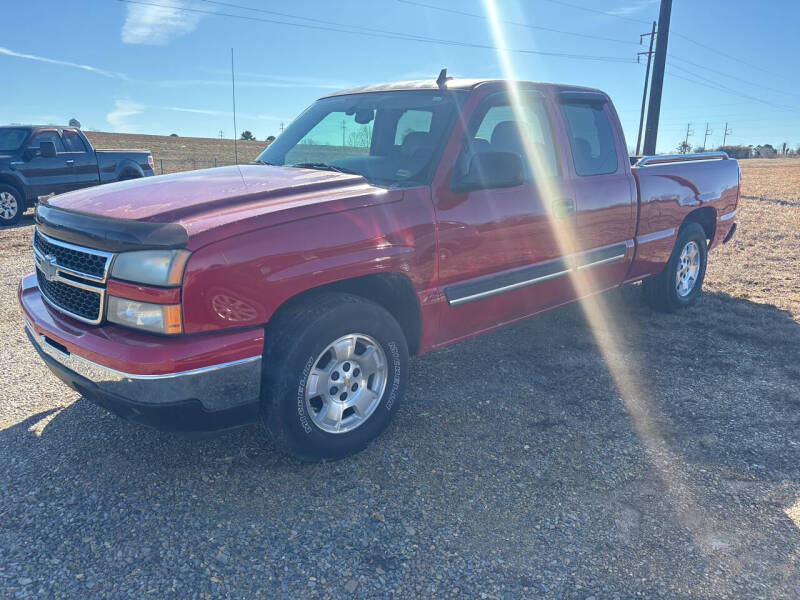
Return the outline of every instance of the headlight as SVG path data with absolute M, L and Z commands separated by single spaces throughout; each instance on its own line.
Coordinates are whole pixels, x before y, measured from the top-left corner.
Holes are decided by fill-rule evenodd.
M 181 312 L 181 305 L 172 305 L 156 304 L 131 300 L 112 296 L 108 296 L 108 304 L 107 317 L 109 321 L 138 329 L 165 334 L 178 334 L 182 333 Z
M 146 250 L 120 253 L 114 261 L 111 272 L 112 277 L 137 283 L 162 286 L 180 285 L 182 278 L 183 270 L 190 253 L 185 250 Z

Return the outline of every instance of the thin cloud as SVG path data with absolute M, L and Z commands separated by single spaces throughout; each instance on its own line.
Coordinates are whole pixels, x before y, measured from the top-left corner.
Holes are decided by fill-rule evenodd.
M 115 108 L 106 115 L 106 119 L 115 132 L 129 131 L 135 128 L 130 119 L 148 111 L 167 111 L 200 115 L 224 117 L 228 118 L 232 116 L 231 111 L 176 106 L 145 104 L 125 99 L 115 99 Z M 261 114 L 257 115 L 242 113 L 237 113 L 240 118 L 268 121 L 286 121 L 291 120 L 276 116 Z
M 162 45 L 166 44 L 177 37 L 190 33 L 195 30 L 203 15 L 196 13 L 190 13 L 183 10 L 189 3 L 178 0 L 162 0 L 158 6 L 154 5 L 128 4 L 126 19 L 122 27 L 121 34 L 122 41 L 127 44 Z
M 129 79 L 126 75 L 122 73 L 101 69 L 93 66 L 56 59 L 30 54 L 18 52 L 2 46 L 0 46 L 0 55 L 8 56 L 21 59 L 62 66 L 78 69 L 94 73 L 105 77 L 125 80 Z
M 328 89 L 336 90 L 349 88 L 354 86 L 347 84 L 338 84 L 331 82 L 326 83 L 324 82 L 317 83 L 307 82 L 294 82 L 275 80 L 260 80 L 248 79 L 244 76 L 237 74 L 236 81 L 236 87 L 263 88 L 277 88 L 288 89 L 295 88 Z M 192 80 L 167 80 L 147 82 L 162 87 L 172 88 L 181 87 L 204 86 L 219 86 L 230 87 L 231 83 L 230 79 L 210 80 L 212 79 L 194 79 Z
M 638 0 L 628 5 L 609 10 L 606 12 L 609 14 L 619 16 L 626 16 L 638 13 L 644 9 L 655 4 L 658 0 Z
M 115 99 L 115 109 L 109 112 L 106 116 L 106 120 L 111 126 L 114 132 L 123 132 L 131 128 L 129 118 L 143 113 L 146 107 L 141 104 L 127 100 Z

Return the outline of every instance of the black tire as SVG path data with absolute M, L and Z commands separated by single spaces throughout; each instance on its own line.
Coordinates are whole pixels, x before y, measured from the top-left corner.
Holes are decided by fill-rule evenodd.
M 406 339 L 399 325 L 389 312 L 377 304 L 354 295 L 326 293 L 285 310 L 274 318 L 267 330 L 262 383 L 262 418 L 279 449 L 301 460 L 311 461 L 339 459 L 361 450 L 387 427 L 403 396 L 408 375 L 408 353 Z M 372 413 L 353 429 L 344 433 L 330 433 L 317 424 L 306 399 L 306 383 L 321 354 L 336 340 L 353 333 L 369 336 L 379 345 L 386 359 L 387 368 L 384 385 L 377 404 Z
M 691 222 L 684 225 L 680 230 L 668 263 L 659 275 L 653 278 L 643 281 L 643 288 L 645 299 L 652 308 L 664 312 L 674 312 L 692 305 L 702 295 L 702 289 L 707 263 L 707 242 L 705 230 L 697 223 Z M 699 250 L 699 269 L 693 287 L 686 295 L 679 294 L 676 280 L 678 272 L 681 266 L 681 254 L 683 250 L 690 242 L 694 242 Z
M 14 187 L 4 184 L 0 184 L 0 226 L 8 226 L 16 224 L 21 218 L 26 208 L 23 195 Z
M 137 171 L 127 170 L 119 175 L 118 181 L 124 181 L 141 178 L 141 176 Z

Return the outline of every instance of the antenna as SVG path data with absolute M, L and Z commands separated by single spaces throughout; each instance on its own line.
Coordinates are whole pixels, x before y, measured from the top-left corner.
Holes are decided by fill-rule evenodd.
M 231 66 L 232 88 L 232 100 L 233 116 L 234 134 L 233 138 L 234 142 L 235 162 L 238 166 L 237 132 L 236 115 L 235 92 L 234 62 L 234 51 L 231 47 Z
M 447 69 L 446 67 L 441 70 L 436 82 L 439 87 L 445 87 L 447 81 L 454 78 L 447 76 Z

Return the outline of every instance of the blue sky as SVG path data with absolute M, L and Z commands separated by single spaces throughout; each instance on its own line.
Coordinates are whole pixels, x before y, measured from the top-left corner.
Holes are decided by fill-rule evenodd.
M 313 100 L 332 90 L 368 83 L 434 77 L 443 65 L 455 76 L 502 77 L 496 50 L 387 37 L 376 30 L 484 46 L 496 45 L 487 19 L 428 8 L 422 4 L 486 16 L 482 0 L 362 0 L 281 2 L 265 0 L 141 0 L 145 5 L 111 0 L 13 2 L 13 10 L 4 10 L 0 39 L 0 73 L 5 84 L 0 101 L 0 122 L 63 123 L 76 116 L 86 128 L 108 131 L 216 137 L 220 130 L 231 137 L 230 47 L 236 53 L 238 130 L 250 129 L 259 140 L 279 132 L 280 121 L 288 122 Z M 671 152 L 683 138 L 688 121 L 692 123 L 691 145 L 701 145 L 707 121 L 710 125 L 709 146 L 720 144 L 726 120 L 732 132 L 728 143 L 800 145 L 800 74 L 796 65 L 800 4 L 794 0 L 772 0 L 760 3 L 749 0 L 674 0 L 658 150 Z M 658 0 L 495 0 L 507 48 L 635 61 L 640 34 L 648 31 L 658 12 Z M 635 146 L 645 64 L 511 52 L 514 70 L 518 78 L 596 86 L 610 93 L 620 114 L 629 147 Z M 205 13 L 239 15 L 259 21 Z

